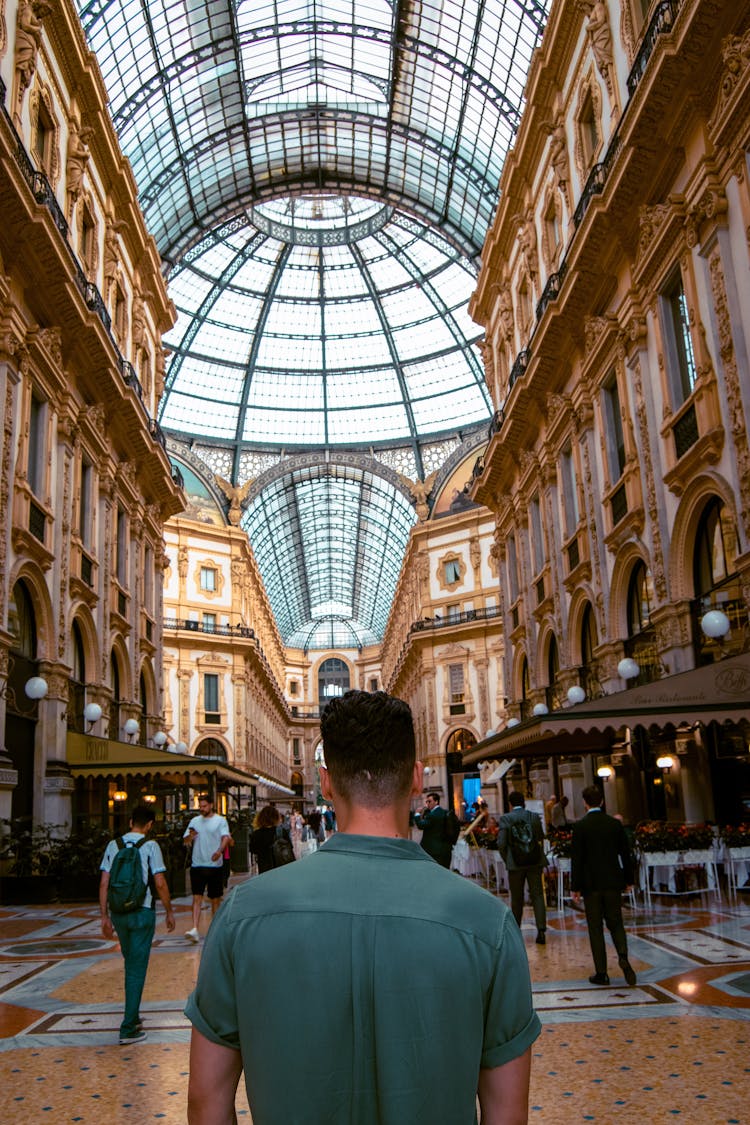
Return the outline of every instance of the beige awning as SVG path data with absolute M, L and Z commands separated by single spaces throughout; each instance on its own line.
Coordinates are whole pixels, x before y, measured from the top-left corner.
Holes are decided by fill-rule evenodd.
M 219 760 L 196 757 L 191 755 L 72 732 L 68 732 L 66 744 L 66 758 L 74 776 L 151 775 L 169 778 L 173 775 L 177 784 L 184 784 L 186 772 L 203 778 L 211 774 L 235 784 L 256 786 L 260 783 L 255 776 Z
M 568 755 L 607 750 L 613 734 L 624 727 L 644 726 L 648 729 L 687 726 L 697 723 L 750 721 L 750 655 L 742 654 L 719 662 L 673 675 L 645 685 L 618 692 L 525 721 L 475 744 L 463 758 L 464 766 L 489 758 Z

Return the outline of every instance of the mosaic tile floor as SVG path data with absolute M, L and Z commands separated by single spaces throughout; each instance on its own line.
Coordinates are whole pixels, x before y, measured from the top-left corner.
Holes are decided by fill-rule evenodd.
M 686 899 L 654 898 L 651 911 L 625 909 L 632 962 L 639 980 L 635 988 L 626 987 L 611 949 L 609 987 L 590 986 L 591 961 L 584 916 L 578 910 L 549 911 L 548 944 L 537 947 L 532 922 L 523 925 L 542 1032 L 535 1045 L 529 1121 L 565 1125 L 591 1121 L 612 1125 L 660 1125 L 680 1119 L 691 1125 L 750 1125 L 750 894 L 729 901 L 709 894 Z M 159 916 L 142 1009 L 149 1040 L 128 1049 L 116 1043 L 122 1003 L 122 963 L 117 944 L 100 938 L 96 905 L 0 908 L 0 1051 L 3 1065 L 2 1120 L 61 1125 L 68 1122 L 185 1125 L 189 1028 L 181 1010 L 196 977 L 201 949 L 183 938 L 190 925 L 188 899 L 176 900 L 177 929 L 169 935 Z M 237 1100 L 238 1121 L 252 1124 L 243 1089 Z

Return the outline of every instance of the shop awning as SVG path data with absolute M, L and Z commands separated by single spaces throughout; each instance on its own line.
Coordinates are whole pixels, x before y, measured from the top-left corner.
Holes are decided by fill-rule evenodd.
M 647 730 L 672 728 L 710 722 L 735 723 L 750 721 L 750 655 L 745 653 L 716 663 L 666 677 L 654 682 L 533 718 L 498 733 L 474 745 L 463 758 L 464 767 L 488 758 L 527 757 L 579 754 L 607 750 L 613 734 L 624 727 L 644 726 Z
M 68 731 L 66 746 L 67 762 L 74 776 L 91 776 L 95 777 L 145 775 L 168 777 L 174 775 L 177 783 L 184 783 L 186 772 L 204 777 L 211 774 L 231 783 L 248 786 L 256 786 L 260 783 L 258 777 L 216 759 L 210 759 L 108 739 L 100 738 Z

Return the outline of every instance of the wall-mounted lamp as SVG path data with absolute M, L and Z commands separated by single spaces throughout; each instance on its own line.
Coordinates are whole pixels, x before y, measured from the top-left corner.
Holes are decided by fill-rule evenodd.
M 705 635 L 711 639 L 719 640 L 726 636 L 730 629 L 731 625 L 730 619 L 723 611 L 716 609 L 712 609 L 705 613 L 702 617 L 700 621 L 701 628 Z
M 510 728 L 519 725 L 520 721 L 517 717 L 510 717 L 507 722 L 507 727 Z
M 597 776 L 606 782 L 613 776 L 614 771 L 611 765 L 604 764 L 597 768 Z
M 640 667 L 636 661 L 629 657 L 625 657 L 617 664 L 617 670 L 618 674 L 622 679 L 627 680 L 637 677 L 640 671 Z
M 123 729 L 129 740 L 132 742 L 133 738 L 140 728 L 139 722 L 135 718 L 130 718 L 125 723 Z
M 490 729 L 485 732 L 485 738 L 489 738 L 493 737 L 496 733 L 496 729 Z
M 433 771 L 432 771 L 431 767 L 427 766 L 425 767 L 424 768 L 423 773 L 424 777 L 428 777 Z
M 666 773 L 670 771 L 675 764 L 674 759 L 669 755 L 664 755 L 657 758 L 656 763 L 657 767 Z
M 540 703 L 535 704 L 532 711 L 533 716 L 538 717 L 548 714 L 549 710 L 547 704 L 542 702 L 538 702 Z
M 153 794 L 147 794 L 142 794 L 142 799 L 144 803 L 149 804 L 154 804 L 156 801 L 156 796 Z
M 178 753 L 183 754 L 187 753 L 188 748 L 186 743 L 182 741 L 175 743 L 173 748 L 174 752 Z
M 42 699 L 47 695 L 49 688 L 47 681 L 42 676 L 33 676 L 25 683 L 24 690 L 26 695 L 31 699 L 37 701 Z
M 567 699 L 573 706 L 581 703 L 586 699 L 586 694 L 583 688 L 579 685 L 572 685 L 567 692 Z
M 91 731 L 92 727 L 102 716 L 102 709 L 100 705 L 94 702 L 90 702 L 84 707 L 83 716 L 88 725 L 88 730 Z
M 116 790 L 113 795 L 113 800 L 116 802 L 125 802 L 128 796 L 127 792 L 123 790 Z
M 160 748 L 167 742 L 167 737 L 166 733 L 162 730 L 158 730 L 154 733 L 152 741 L 155 747 Z

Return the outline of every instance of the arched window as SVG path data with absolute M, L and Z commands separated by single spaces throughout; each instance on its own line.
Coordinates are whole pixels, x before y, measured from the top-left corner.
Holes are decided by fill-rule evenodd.
M 120 702 L 121 698 L 120 689 L 120 680 L 119 667 L 116 655 L 113 650 L 110 659 L 110 681 L 112 692 L 112 696 L 110 704 L 109 725 L 108 735 L 110 739 L 118 740 L 121 739 L 120 723 Z
M 318 693 L 319 705 L 322 709 L 331 698 L 343 695 L 350 687 L 349 667 L 341 658 L 332 658 L 325 659 L 320 666 L 318 674 Z
M 580 680 L 588 698 L 596 698 L 603 695 L 597 672 L 594 653 L 598 643 L 595 615 L 591 603 L 587 603 L 583 613 L 581 629 L 581 673 Z
M 141 709 L 139 738 L 141 745 L 148 745 L 148 727 L 147 723 L 148 709 L 148 699 L 145 678 L 142 671 L 139 678 L 139 693 Z
M 23 581 L 18 581 L 14 586 L 8 617 L 8 629 L 13 638 L 12 650 L 30 660 L 36 660 L 37 650 L 37 638 L 36 621 L 33 606 L 29 592 Z
M 695 547 L 694 560 L 694 587 L 696 596 L 708 595 L 733 575 L 736 570 L 736 560 L 739 550 L 737 531 L 733 520 L 718 497 L 714 497 L 706 506 L 700 518 Z
M 196 756 L 226 762 L 227 758 L 226 750 L 223 744 L 218 740 L 214 738 L 204 738 L 198 745 L 196 752 Z
M 556 638 L 553 634 L 550 638 L 547 659 L 547 686 L 545 692 L 547 708 L 551 711 L 561 708 L 558 683 L 560 667 L 559 662 L 559 651 Z
M 699 520 L 693 559 L 693 570 L 695 595 L 692 606 L 694 646 L 697 664 L 705 664 L 742 650 L 745 636 L 750 628 L 750 620 L 737 573 L 737 557 L 739 553 L 738 535 L 734 519 L 720 498 L 714 496 L 706 505 Z M 700 623 L 704 614 L 712 609 L 721 611 L 729 618 L 730 631 L 718 642 L 705 636 Z
M 69 682 L 69 693 L 67 713 L 67 721 L 68 729 L 81 733 L 85 732 L 85 724 L 84 717 L 86 676 L 85 655 L 83 640 L 78 622 L 74 620 L 71 631 L 72 641 L 72 670 Z
M 629 582 L 627 602 L 628 636 L 633 636 L 644 631 L 650 626 L 654 600 L 653 581 L 650 572 L 643 561 L 639 561 L 633 569 Z
M 529 698 L 531 687 L 528 660 L 525 655 L 522 660 L 520 682 L 521 690 L 521 718 L 525 719 L 529 717 Z

